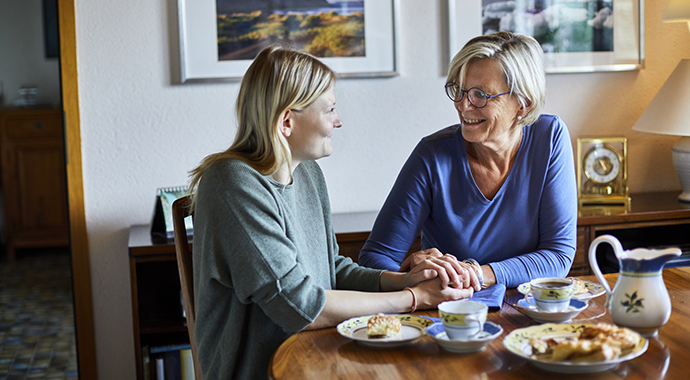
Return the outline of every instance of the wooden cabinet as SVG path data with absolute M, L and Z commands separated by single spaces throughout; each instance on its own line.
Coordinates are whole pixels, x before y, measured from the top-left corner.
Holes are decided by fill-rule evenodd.
M 142 354 L 146 347 L 189 343 L 186 327 L 181 308 L 179 278 L 173 241 L 157 243 L 150 238 L 150 225 L 131 226 L 129 240 L 129 251 L 135 348 L 138 379 L 144 379 Z M 590 243 L 597 236 L 607 233 L 618 237 L 625 249 L 646 246 L 676 245 L 682 248 L 684 256 L 666 266 L 690 265 L 690 204 L 677 202 L 677 192 L 632 195 L 632 210 L 626 214 L 598 215 L 592 212 L 582 212 L 578 219 L 576 256 L 569 275 L 576 276 L 591 274 L 587 257 Z M 369 234 L 376 213 L 333 215 L 333 223 L 341 254 L 356 259 Z M 409 251 L 419 250 L 421 240 L 417 239 Z M 606 252 L 602 252 L 602 260 L 607 260 Z
M 174 245 L 174 242 L 154 242 L 150 236 L 150 225 L 138 225 L 130 227 L 129 244 L 129 254 L 132 300 L 133 323 L 137 379 L 144 380 L 144 358 L 147 347 L 189 343 L 185 319 L 182 315 L 182 307 L 180 295 L 180 284 Z
M 2 180 L 4 195 L 5 220 L 7 235 L 7 256 L 11 259 L 15 258 L 15 249 L 51 246 L 68 246 L 69 236 L 62 120 L 61 109 L 47 108 L 45 109 L 0 109 L 0 143 Z
M 665 268 L 690 265 L 690 203 L 680 202 L 677 198 L 680 192 L 659 192 L 653 193 L 631 194 L 631 207 L 629 211 L 622 213 L 604 214 L 596 210 L 581 209 L 578 219 L 578 240 L 576 258 L 571 273 L 577 269 L 577 275 L 592 274 L 589 265 L 588 253 L 590 244 L 596 237 L 606 234 L 615 236 L 626 250 L 633 249 L 638 247 L 657 248 L 673 246 L 681 248 L 682 256 L 666 264 Z M 605 273 L 618 272 L 618 262 L 609 245 L 605 244 L 597 247 L 597 259 L 600 269 Z

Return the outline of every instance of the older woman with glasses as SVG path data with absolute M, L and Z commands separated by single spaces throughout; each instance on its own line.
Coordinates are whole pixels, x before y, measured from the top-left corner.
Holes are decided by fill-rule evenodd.
M 567 275 L 575 254 L 576 244 L 577 200 L 572 146 L 566 125 L 557 116 L 540 113 L 545 99 L 545 76 L 541 46 L 530 36 L 505 32 L 499 32 L 471 39 L 451 62 L 445 91 L 458 112 L 460 123 L 446 128 L 422 139 L 404 165 L 376 221 L 371 234 L 359 257 L 360 265 L 384 269 L 405 271 L 429 258 L 450 254 L 462 262 L 474 264 L 471 284 L 476 289 L 498 283 L 513 287 L 537 277 L 562 277 Z M 423 250 L 406 257 L 409 248 L 421 231 Z

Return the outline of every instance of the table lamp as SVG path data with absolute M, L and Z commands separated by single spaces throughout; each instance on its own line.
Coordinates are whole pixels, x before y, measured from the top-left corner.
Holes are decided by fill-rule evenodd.
M 688 22 L 690 28 L 690 1 L 686 0 L 670 0 L 663 14 L 662 21 L 667 22 Z
M 634 126 L 633 130 L 643 132 L 671 135 L 682 136 L 674 145 L 672 149 L 672 154 L 674 166 L 683 190 L 678 199 L 684 202 L 690 202 L 690 59 L 682 59 L 673 72 Z M 671 0 L 667 6 L 662 19 L 665 22 L 687 22 L 690 29 L 690 0 Z

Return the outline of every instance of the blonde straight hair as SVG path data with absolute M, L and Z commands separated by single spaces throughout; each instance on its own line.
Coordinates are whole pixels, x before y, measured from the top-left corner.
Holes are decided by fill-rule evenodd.
M 530 125 L 537 121 L 545 102 L 546 88 L 545 73 L 542 48 L 534 38 L 521 34 L 502 31 L 473 38 L 456 54 L 450 64 L 447 82 L 456 82 L 462 89 L 467 65 L 471 61 L 482 59 L 492 59 L 498 62 L 503 72 L 504 80 L 512 95 L 517 97 L 524 108 L 531 104 L 533 108 L 521 119 L 521 124 Z
M 197 188 L 205 170 L 221 159 L 237 159 L 245 162 L 264 175 L 271 175 L 277 172 L 283 164 L 287 163 L 291 174 L 292 170 L 291 151 L 287 140 L 279 128 L 282 116 L 288 110 L 300 111 L 308 107 L 322 95 L 334 87 L 336 79 L 335 73 L 327 66 L 310 54 L 286 47 L 273 45 L 262 50 L 253 61 L 242 79 L 236 105 L 238 128 L 233 144 L 225 151 L 209 155 L 202 160 L 201 164 L 190 172 L 190 191 L 192 195 L 191 208 L 195 205 Z

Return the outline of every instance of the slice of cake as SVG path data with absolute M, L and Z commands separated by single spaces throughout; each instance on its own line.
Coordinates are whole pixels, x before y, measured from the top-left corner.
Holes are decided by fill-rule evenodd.
M 402 325 L 399 319 L 394 316 L 379 313 L 369 319 L 367 325 L 367 336 L 370 338 L 385 338 L 392 337 L 400 333 Z

